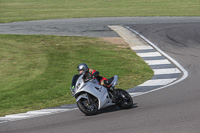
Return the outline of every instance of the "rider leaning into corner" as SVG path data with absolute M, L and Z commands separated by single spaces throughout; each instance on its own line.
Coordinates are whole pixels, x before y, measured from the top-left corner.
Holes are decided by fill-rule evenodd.
M 105 87 L 106 88 L 107 88 L 109 94 L 113 101 L 115 101 L 117 98 L 115 89 L 110 85 L 114 78 L 115 77 L 113 77 L 109 79 L 106 78 L 99 75 L 99 72 L 91 68 L 88 68 L 87 64 L 83 63 L 82 63 L 78 65 L 77 69 L 79 73 L 79 75 L 83 75 L 83 79 L 85 83 L 86 82 L 90 80 L 91 79 L 96 79 L 99 83 L 99 85 L 101 85 Z M 71 90 L 72 96 L 74 96 L 74 86 L 73 84 L 70 88 Z
M 108 91 L 112 91 L 110 89 L 110 85 L 107 78 L 103 77 L 99 75 L 99 72 L 92 68 L 88 68 L 87 64 L 83 63 L 79 64 L 77 68 L 79 72 L 79 74 L 83 74 L 83 79 L 87 81 L 87 80 L 92 79 L 97 79 L 97 80 L 99 83 L 101 85 L 109 89 L 108 90 Z
M 107 88 L 108 92 L 109 92 L 113 95 L 115 94 L 115 90 L 112 88 L 108 79 L 99 75 L 99 72 L 92 68 L 88 68 L 87 64 L 83 63 L 82 63 L 80 64 L 79 64 L 77 68 L 79 72 L 79 74 L 82 74 L 83 75 L 83 79 L 86 81 L 88 81 L 90 79 L 98 79 L 96 80 L 100 83 L 99 84 Z M 115 97 L 115 96 L 112 97 L 114 101 Z
M 90 81 L 92 79 L 96 79 L 99 83 L 101 85 L 108 89 L 108 94 L 112 100 L 113 103 L 117 103 L 117 105 L 121 108 L 129 108 L 133 105 L 131 96 L 124 90 L 122 89 L 114 89 L 115 85 L 117 85 L 111 82 L 115 81 L 115 83 L 116 83 L 118 78 L 116 80 L 117 75 L 109 79 L 106 79 L 106 78 L 99 75 L 99 72 L 91 68 L 87 68 L 89 67 L 84 63 L 80 63 L 77 68 L 79 72 L 79 75 L 75 75 L 73 78 L 72 83 L 71 89 L 70 87 L 73 97 L 75 93 L 73 89 L 76 83 L 76 80 L 73 79 L 77 77 L 77 79 L 81 75 L 84 82 Z M 114 86 L 112 86 L 113 84 Z

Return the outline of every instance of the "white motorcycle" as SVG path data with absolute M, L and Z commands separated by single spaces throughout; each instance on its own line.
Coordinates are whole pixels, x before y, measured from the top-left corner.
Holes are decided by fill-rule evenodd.
M 76 99 L 77 105 L 78 107 L 84 114 L 89 115 L 93 115 L 97 113 L 99 111 L 98 110 L 111 106 L 116 105 L 120 108 L 123 109 L 127 109 L 132 107 L 133 103 L 133 101 L 129 93 L 122 89 L 114 89 L 114 88 L 117 84 L 118 76 L 116 75 L 108 80 L 109 84 L 111 85 L 112 93 L 105 87 L 102 86 L 97 83 L 99 82 L 95 79 L 91 79 L 86 81 L 83 79 L 83 75 L 75 75 L 72 80 L 72 84 L 71 89 L 72 94 Z

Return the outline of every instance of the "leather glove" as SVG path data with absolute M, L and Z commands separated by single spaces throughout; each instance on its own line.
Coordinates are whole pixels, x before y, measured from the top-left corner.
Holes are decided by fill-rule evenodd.
M 97 71 L 92 74 L 92 79 L 96 78 L 99 74 L 99 72 Z

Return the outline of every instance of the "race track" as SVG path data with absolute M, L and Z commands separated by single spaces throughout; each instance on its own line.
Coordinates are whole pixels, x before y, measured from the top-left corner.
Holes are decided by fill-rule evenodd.
M 119 36 L 106 26 L 111 25 L 119 25 L 128 26 L 137 31 L 144 36 L 177 61 L 188 71 L 189 75 L 185 80 L 174 85 L 161 90 L 136 97 L 134 97 L 135 106 L 131 109 L 125 110 L 112 109 L 104 111 L 94 116 L 84 116 L 79 110 L 75 110 L 67 112 L 46 116 L 22 120 L 4 123 L 0 123 L 0 133 L 72 133 L 113 133 L 126 133 L 130 132 L 141 133 L 200 133 L 200 85 L 200 57 L 200 18 L 196 17 L 171 17 L 158 18 L 151 17 L 147 18 L 102 18 L 80 19 L 49 20 L 39 21 L 21 22 L 5 24 L 0 24 L 0 34 L 54 34 L 58 35 L 106 37 Z

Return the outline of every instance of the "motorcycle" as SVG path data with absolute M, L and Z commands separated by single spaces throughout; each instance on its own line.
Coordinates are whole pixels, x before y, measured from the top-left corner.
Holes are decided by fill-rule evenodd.
M 129 94 L 129 93 L 122 89 L 115 89 L 113 88 L 117 85 L 118 77 L 117 75 L 107 80 L 111 86 L 111 88 L 112 92 L 108 91 L 108 88 L 105 87 L 100 85 L 96 79 L 90 79 L 86 81 L 83 79 L 83 75 L 75 75 L 72 80 L 72 86 L 70 87 L 72 94 L 76 99 L 76 102 L 79 109 L 86 115 L 92 115 L 97 114 L 98 111 L 105 108 L 112 106 L 117 106 L 122 109 L 127 109 L 132 107 L 133 103 L 132 97 Z

